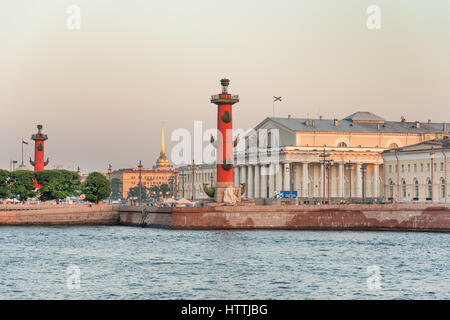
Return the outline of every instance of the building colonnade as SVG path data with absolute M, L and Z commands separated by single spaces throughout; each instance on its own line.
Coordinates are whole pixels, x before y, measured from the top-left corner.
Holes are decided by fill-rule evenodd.
M 264 163 L 239 165 L 234 167 L 234 182 L 237 187 L 240 184 L 246 183 L 247 187 L 243 196 L 250 198 L 273 198 L 274 191 L 297 191 L 298 198 L 304 201 L 312 199 L 337 199 L 363 199 L 363 188 L 365 198 L 376 198 L 380 197 L 380 187 L 383 185 L 381 181 L 379 164 L 372 164 L 366 167 L 364 174 L 361 169 L 364 163 L 356 163 L 336 162 L 327 170 L 323 163 L 315 162 L 292 162 L 286 161 L 286 162 L 262 164 Z

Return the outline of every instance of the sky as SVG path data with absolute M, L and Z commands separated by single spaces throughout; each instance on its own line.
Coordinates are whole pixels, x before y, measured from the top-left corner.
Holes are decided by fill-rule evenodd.
M 50 162 L 47 168 L 61 165 L 74 170 L 79 166 L 82 172 L 105 171 L 111 162 L 113 169 L 136 167 L 140 159 L 145 167 L 152 167 L 159 155 L 161 123 L 165 123 L 167 155 L 176 143 L 170 139 L 172 131 L 181 127 L 192 131 L 194 121 L 203 121 L 203 129 L 215 128 L 217 107 L 210 103 L 210 95 L 220 93 L 219 79 L 226 77 L 231 80 L 229 92 L 240 95 L 240 102 L 233 107 L 233 127 L 248 129 L 272 115 L 272 96 L 281 96 L 283 101 L 276 104 L 275 116 L 342 118 L 356 111 L 370 111 L 388 120 L 399 120 L 402 115 L 409 121 L 450 121 L 450 0 L 340 0 L 227 0 L 169 0 L 165 1 L 131 0 L 38 0 L 0 1 L 0 168 L 9 169 L 11 159 L 21 160 L 21 141 L 37 131 L 36 124 L 42 124 L 49 138 L 45 150 Z M 81 29 L 69 30 L 66 22 L 70 15 L 66 11 L 69 5 L 77 5 L 81 11 Z M 366 23 L 370 15 L 366 11 L 370 5 L 377 5 L 381 11 L 381 29 L 369 30 Z M 31 142 L 25 149 L 25 161 L 34 154 Z

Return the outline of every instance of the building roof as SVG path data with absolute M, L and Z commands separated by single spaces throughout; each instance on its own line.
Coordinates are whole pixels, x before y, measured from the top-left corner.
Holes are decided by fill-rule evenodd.
M 343 119 L 346 120 L 350 120 L 354 122 L 383 122 L 386 120 L 372 113 L 368 112 L 356 112 L 352 114 Z
M 434 150 L 445 150 L 450 149 L 450 140 L 449 138 L 446 138 L 442 139 L 435 139 L 424 141 L 420 143 L 415 144 L 397 148 L 390 149 L 383 152 L 384 154 L 400 152 L 416 152 Z
M 448 134 L 450 129 L 450 123 L 444 123 L 420 122 L 418 127 L 416 121 L 412 122 L 402 121 L 387 121 L 380 117 L 369 112 L 356 112 L 341 120 L 329 119 L 288 118 L 272 117 L 267 118 L 264 122 L 268 120 L 276 122 L 290 130 L 296 132 L 338 132 L 383 133 L 414 133 L 418 134 L 429 133 L 444 133 Z
M 161 173 L 176 173 L 179 171 L 178 170 L 171 167 L 169 168 L 157 168 L 151 169 L 145 168 L 141 169 L 141 173 L 144 174 L 150 173 L 154 174 Z M 124 168 L 126 169 L 121 169 L 115 170 L 110 174 L 115 174 L 120 173 L 118 174 L 129 173 L 139 173 L 139 168 Z

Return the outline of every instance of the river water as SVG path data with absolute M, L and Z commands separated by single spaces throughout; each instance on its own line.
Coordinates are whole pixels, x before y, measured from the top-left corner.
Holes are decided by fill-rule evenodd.
M 110 227 L 0 227 L 0 299 L 450 299 L 450 234 L 438 233 L 291 231 L 184 231 L 114 226 Z

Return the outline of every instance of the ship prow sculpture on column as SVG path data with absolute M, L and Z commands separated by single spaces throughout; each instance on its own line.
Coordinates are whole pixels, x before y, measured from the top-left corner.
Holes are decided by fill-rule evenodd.
M 233 141 L 232 110 L 232 106 L 239 101 L 239 96 L 228 93 L 228 87 L 231 80 L 225 79 L 221 79 L 222 93 L 211 96 L 211 103 L 216 104 L 218 108 L 217 117 L 217 142 L 212 138 L 210 142 L 217 148 L 217 182 L 215 188 L 204 186 L 204 190 L 217 204 L 236 204 L 241 202 L 242 189 L 246 186 L 235 186 L 233 176 L 233 149 L 238 140 Z

